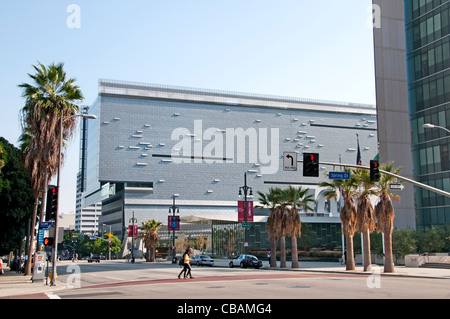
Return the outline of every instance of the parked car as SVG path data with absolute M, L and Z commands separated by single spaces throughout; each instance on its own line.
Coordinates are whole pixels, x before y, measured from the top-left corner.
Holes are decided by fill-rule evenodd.
M 88 259 L 88 263 L 90 263 L 95 262 L 100 263 L 101 257 L 99 254 L 93 254 L 95 255 L 91 255 Z
M 194 265 L 202 266 L 204 265 L 213 266 L 214 264 L 214 259 L 207 255 L 197 255 L 191 260 L 191 264 Z
M 239 256 L 230 261 L 229 266 L 230 268 L 237 267 L 245 268 L 249 267 L 253 267 L 257 269 L 258 269 L 263 266 L 262 265 L 262 261 L 257 258 L 256 256 L 250 255 L 239 255 Z

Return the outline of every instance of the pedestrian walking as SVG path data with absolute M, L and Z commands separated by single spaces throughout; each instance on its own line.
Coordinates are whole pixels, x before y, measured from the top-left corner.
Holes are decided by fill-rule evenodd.
M 178 276 L 178 280 L 184 272 L 184 278 L 186 279 L 187 277 L 192 278 L 193 278 L 191 272 L 191 262 L 190 253 L 192 252 L 192 248 L 187 248 L 182 257 L 183 263 L 183 268 L 179 275 Z

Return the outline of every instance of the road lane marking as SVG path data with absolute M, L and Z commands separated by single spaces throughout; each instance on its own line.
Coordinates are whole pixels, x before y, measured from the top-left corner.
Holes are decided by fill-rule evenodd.
M 45 292 L 45 296 L 46 294 L 48 298 L 51 299 L 61 299 L 60 297 L 52 292 Z

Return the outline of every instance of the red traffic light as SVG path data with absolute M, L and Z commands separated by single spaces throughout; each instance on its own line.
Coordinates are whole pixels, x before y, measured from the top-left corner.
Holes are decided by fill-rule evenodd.
M 43 244 L 46 246 L 52 246 L 54 243 L 54 238 L 50 237 L 45 237 L 47 238 L 44 238 Z
M 319 175 L 319 153 L 303 153 L 303 176 L 318 177 Z
M 380 180 L 379 162 L 376 160 L 371 160 L 370 163 L 370 181 L 377 182 Z

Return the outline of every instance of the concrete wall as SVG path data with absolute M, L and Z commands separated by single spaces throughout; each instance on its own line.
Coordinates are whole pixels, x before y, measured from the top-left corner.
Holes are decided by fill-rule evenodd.
M 406 49 L 405 31 L 404 0 L 373 0 L 375 12 L 375 18 L 378 19 L 377 13 L 381 12 L 381 24 L 374 24 L 374 40 L 377 110 L 378 122 L 378 138 L 381 163 L 394 161 L 394 167 L 404 166 L 400 175 L 412 178 L 411 130 L 409 118 L 409 108 L 407 84 Z M 396 217 L 393 225 L 398 228 L 408 228 L 415 229 L 416 224 L 413 185 L 405 184 L 405 189 L 399 194 L 402 198 L 400 203 L 394 203 Z

